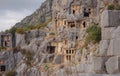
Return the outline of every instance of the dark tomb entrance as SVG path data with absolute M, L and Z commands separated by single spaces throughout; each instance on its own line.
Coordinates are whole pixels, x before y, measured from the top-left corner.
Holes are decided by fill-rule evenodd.
M 6 67 L 7 66 L 3 65 L 1 66 L 0 67 L 1 72 L 2 71 L 6 71 Z
M 90 13 L 91 15 L 90 8 L 89 10 L 85 9 L 84 10 L 84 17 L 89 17 Z
M 55 53 L 55 46 L 47 46 L 47 51 L 50 55 L 51 54 Z
M 86 25 L 86 22 L 83 22 L 83 26 L 85 29 Z

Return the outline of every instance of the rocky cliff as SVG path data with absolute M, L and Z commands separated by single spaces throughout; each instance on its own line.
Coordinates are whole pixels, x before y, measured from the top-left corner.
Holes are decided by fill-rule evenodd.
M 7 42 L 1 42 L 3 43 L 5 48 L 1 50 L 0 57 L 1 61 L 0 62 L 1 67 L 0 65 L 2 71 L 5 71 L 5 75 L 6 75 L 10 73 L 13 68 L 15 72 L 11 72 L 17 76 L 120 76 L 120 69 L 119 65 L 120 61 L 120 46 L 119 48 L 120 40 L 120 35 L 119 37 L 120 29 L 120 17 L 119 19 L 120 11 L 120 1 L 118 0 L 52 0 L 46 0 L 41 6 L 41 8 L 31 16 L 27 17 L 20 23 L 15 26 L 17 27 L 21 27 L 26 25 L 27 24 L 33 25 L 37 23 L 38 22 L 44 22 L 52 17 L 52 21 L 47 24 L 44 28 L 35 28 L 30 30 L 24 31 L 17 32 L 15 33 L 16 39 L 16 47 L 10 48 L 9 48 L 4 44 Z M 3 68 L 7 66 L 7 69 Z
M 43 23 L 48 20 L 52 18 L 52 12 L 53 0 L 47 0 L 41 4 L 40 8 L 35 11 L 32 15 L 28 16 L 25 18 L 20 22 L 15 25 L 17 27 L 22 27 L 28 25 L 35 25 L 39 23 Z

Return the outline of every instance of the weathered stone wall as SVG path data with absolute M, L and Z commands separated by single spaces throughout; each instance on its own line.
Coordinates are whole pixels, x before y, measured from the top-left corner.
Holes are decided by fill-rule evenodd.
M 5 71 L 3 72 L 8 71 L 14 69 L 16 66 L 17 68 L 17 66 L 23 58 L 23 56 L 20 52 L 16 53 L 13 53 L 13 51 L 2 51 L 4 52 L 0 52 L 0 63 L 1 61 L 0 66 L 0 70 L 1 70 L 1 66 L 5 66 Z M 0 72 L 1 72 L 2 71 L 0 71 Z
M 120 11 L 114 10 L 111 11 L 107 10 L 104 11 L 106 8 L 100 0 L 54 0 L 52 3 L 52 0 L 46 0 L 41 6 L 41 7 L 36 13 L 35 11 L 36 16 L 34 17 L 31 16 L 23 20 L 23 24 L 25 23 L 29 23 L 31 24 L 39 20 L 44 22 L 46 18 L 47 19 L 50 19 L 51 13 L 52 11 L 53 15 L 53 19 L 55 22 L 56 14 L 58 14 L 59 18 L 64 20 L 65 19 L 69 20 L 69 21 L 73 22 L 74 27 L 68 27 L 69 25 L 65 26 L 63 21 L 60 20 L 61 24 L 57 25 L 61 27 L 56 28 L 54 22 L 50 23 L 44 30 L 38 30 L 38 29 L 25 32 L 26 33 L 22 35 L 20 34 L 16 34 L 16 46 L 20 46 L 22 49 L 26 49 L 27 51 L 31 51 L 35 53 L 34 58 L 33 56 L 32 66 L 33 67 L 29 68 L 28 67 L 24 61 L 26 59 L 24 56 L 22 57 L 21 53 L 13 54 L 15 55 L 11 54 L 10 55 L 15 57 L 15 62 L 12 58 L 8 60 L 5 61 L 11 63 L 12 62 L 13 63 L 9 66 L 17 65 L 16 71 L 18 72 L 18 76 L 72 76 L 70 75 L 77 76 L 113 76 L 108 74 L 115 74 L 120 73 L 120 55 L 120 46 L 119 48 L 120 40 L 120 21 L 119 14 L 120 16 Z M 86 28 L 90 25 L 91 22 L 95 22 L 96 24 L 100 24 L 102 29 L 102 39 L 99 44 L 94 44 L 90 43 L 86 48 L 85 45 L 85 38 L 87 34 L 86 32 Z M 81 11 L 79 15 L 75 15 L 71 13 L 71 6 L 74 1 L 80 3 Z M 72 57 L 70 61 L 65 59 L 66 50 L 71 50 L 71 49 L 75 51 L 76 54 L 73 53 L 71 56 Z M 92 8 L 93 17 L 83 17 L 85 8 L 87 11 Z M 47 47 L 50 46 L 56 46 L 55 53 L 49 53 Z M 79 25 L 83 25 L 84 21 L 86 22 L 86 26 L 83 28 L 78 27 Z M 105 1 L 111 4 L 113 3 L 113 0 L 107 0 Z M 6 57 L 1 52 L 1 58 L 2 56 Z M 49 63 L 53 64 L 51 68 L 49 64 Z M 87 74 L 82 74 L 84 73 L 89 73 Z M 102 12 L 100 12 L 101 10 L 102 8 Z M 39 17 L 37 16 L 39 13 Z M 78 22 L 77 26 L 76 22 Z M 63 61 L 66 60 L 65 62 Z
M 16 33 L 15 37 L 16 35 L 16 46 L 18 46 L 29 45 L 32 40 L 32 39 L 37 38 L 44 38 L 46 36 L 46 32 L 36 29 L 34 30 L 28 31 L 23 34 L 20 34 Z
M 120 37 L 119 35 L 120 31 L 119 32 L 120 28 L 120 23 L 119 19 L 120 21 L 119 14 L 120 16 L 120 11 L 115 10 L 109 11 L 110 10 L 105 10 L 102 14 L 101 19 L 102 35 L 102 41 L 100 43 L 100 47 L 98 55 L 101 56 L 107 57 L 109 58 L 106 62 L 105 64 L 107 73 L 113 74 L 114 73 L 120 73 L 120 69 L 119 65 L 120 59 L 119 61 L 120 49 L 119 45 L 120 43 L 119 37 Z

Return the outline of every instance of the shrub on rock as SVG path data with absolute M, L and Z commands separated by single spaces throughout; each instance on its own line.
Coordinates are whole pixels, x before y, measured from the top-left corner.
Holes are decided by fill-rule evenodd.
M 93 24 L 87 28 L 86 31 L 88 34 L 86 37 L 86 44 L 88 44 L 92 42 L 93 43 L 99 43 L 101 39 L 101 27 L 100 27 L 97 25 Z

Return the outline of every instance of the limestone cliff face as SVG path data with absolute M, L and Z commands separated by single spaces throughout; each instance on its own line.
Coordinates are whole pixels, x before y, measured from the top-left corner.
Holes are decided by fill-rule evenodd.
M 41 8 L 37 10 L 34 14 L 30 16 L 25 18 L 21 23 L 16 25 L 18 27 L 24 26 L 27 24 L 33 24 L 40 21 L 40 22 L 44 22 L 48 19 L 52 18 L 52 22 L 49 23 L 45 28 L 39 29 L 35 29 L 27 31 L 22 34 L 20 34 L 16 33 L 16 43 L 17 49 L 14 49 L 13 53 L 10 51 L 14 56 L 15 54 L 15 59 L 19 60 L 20 62 L 17 61 L 14 65 L 13 63 L 11 64 L 15 67 L 15 64 L 16 64 L 17 67 L 15 68 L 18 73 L 17 76 L 72 76 L 112 76 L 108 74 L 114 74 L 113 76 L 117 76 L 116 74 L 119 73 L 118 76 L 120 75 L 120 69 L 119 65 L 120 61 L 120 46 L 119 48 L 120 40 L 120 35 L 119 37 L 120 31 L 120 19 L 119 14 L 120 16 L 120 11 L 118 10 L 108 10 L 107 6 L 115 3 L 118 5 L 120 4 L 120 0 L 52 0 L 46 0 L 41 6 Z M 101 41 L 96 43 L 92 42 L 86 44 L 86 38 L 89 34 L 86 29 L 93 25 L 101 27 L 101 31 L 102 35 L 101 37 Z M 12 57 L 10 59 L 14 61 Z M 0 57 L 2 58 L 2 53 Z M 4 53 L 3 56 L 5 56 Z M 7 54 L 10 55 L 12 54 Z
M 20 22 L 15 25 L 17 27 L 22 27 L 28 25 L 34 25 L 38 23 L 47 21 L 47 20 L 52 18 L 52 12 L 53 0 L 46 0 L 45 2 L 41 4 L 40 8 L 35 11 L 32 15 L 28 16 L 25 18 Z

